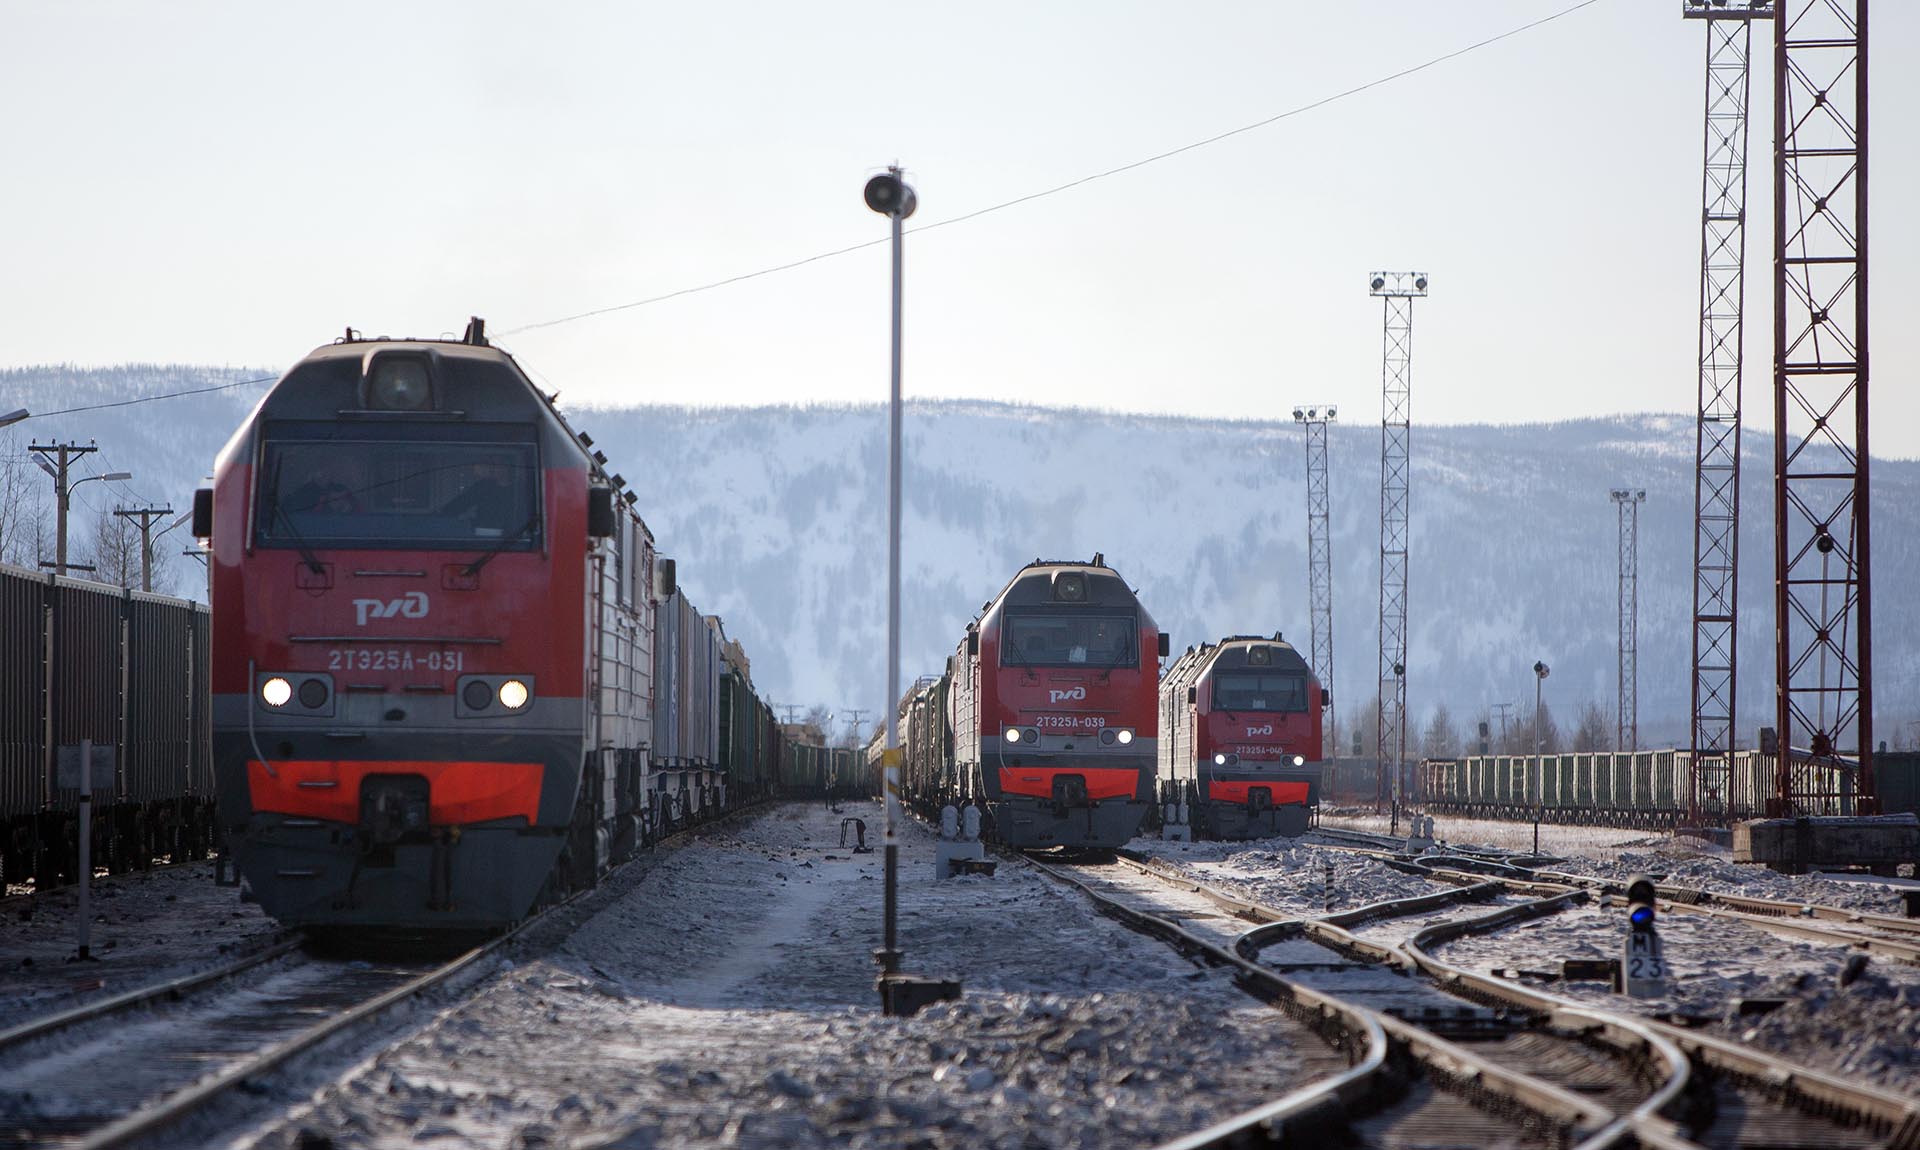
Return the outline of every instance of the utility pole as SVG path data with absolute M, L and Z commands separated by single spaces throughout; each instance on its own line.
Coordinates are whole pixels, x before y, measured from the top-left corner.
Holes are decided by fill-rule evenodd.
M 1868 0 L 1795 0 L 1775 20 L 1774 87 L 1774 421 L 1777 767 L 1771 815 L 1831 815 L 1875 812 L 1870 574 L 1868 204 Z
M 1498 702 L 1490 705 L 1492 710 L 1498 715 L 1500 726 L 1500 735 L 1503 745 L 1507 734 L 1507 722 L 1509 714 L 1513 708 L 1514 704 L 1509 702 Z
M 1333 687 L 1332 586 L 1330 552 L 1330 517 L 1328 471 L 1328 425 L 1336 419 L 1338 410 L 1334 406 L 1293 408 L 1293 418 L 1306 429 L 1307 508 L 1311 638 L 1311 667 L 1324 692 L 1331 696 Z M 1325 726 L 1338 731 L 1334 704 L 1328 704 Z M 1333 760 L 1338 758 L 1337 739 L 1331 740 Z
M 1635 489 L 1611 489 L 1610 496 L 1618 511 L 1618 577 L 1617 600 L 1618 613 L 1617 716 L 1616 747 L 1623 752 L 1637 751 L 1637 508 L 1645 501 L 1646 491 Z
M 779 704 L 778 707 L 786 712 L 784 724 L 789 726 L 794 725 L 797 721 L 795 716 L 800 711 L 800 706 L 796 704 Z
M 843 712 L 847 715 L 850 726 L 850 745 L 856 749 L 860 747 L 859 738 L 859 733 L 864 716 L 869 712 L 865 709 L 847 709 Z
M 1394 273 L 1376 272 L 1369 276 L 1370 294 L 1383 299 L 1383 392 L 1378 683 L 1380 702 L 1376 741 L 1381 762 L 1375 808 L 1390 804 L 1393 818 L 1390 828 L 1397 834 L 1405 743 L 1410 451 L 1410 405 L 1412 300 L 1427 296 L 1428 276 L 1421 272 Z
M 1708 798 L 1729 793 L 1736 725 L 1738 624 L 1737 572 L 1739 551 L 1746 174 L 1749 99 L 1751 21 L 1773 16 L 1773 0 L 1684 0 L 1683 16 L 1703 21 L 1706 34 L 1705 106 L 1700 295 L 1691 697 L 1691 813 L 1696 822 L 1706 818 Z
M 160 508 L 115 509 L 113 513 L 116 517 L 138 520 L 142 540 L 141 555 L 141 589 L 145 592 L 152 591 L 151 574 L 153 552 L 151 527 L 155 520 L 174 513 L 171 506 Z
M 117 472 L 84 477 L 68 482 L 70 464 L 85 456 L 98 451 L 98 447 L 91 441 L 85 446 L 74 443 L 30 443 L 29 450 L 36 455 L 36 464 L 54 480 L 56 491 L 57 525 L 56 538 L 56 558 L 53 564 L 42 562 L 41 566 L 53 566 L 57 575 L 65 576 L 70 569 L 93 570 L 92 565 L 68 564 L 68 521 L 72 490 L 82 483 L 92 480 L 113 481 L 133 478 L 129 472 Z

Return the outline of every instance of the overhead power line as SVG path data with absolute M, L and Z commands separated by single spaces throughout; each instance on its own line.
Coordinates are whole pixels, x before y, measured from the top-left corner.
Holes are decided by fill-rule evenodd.
M 1035 201 L 1185 154 L 1304 114 L 1432 68 L 1555 21 L 1601 1 L 1580 0 L 1570 6 L 1425 61 L 1258 120 L 1192 142 L 1046 188 L 951 217 L 904 229 L 908 233 L 920 233 L 972 220 Z M 605 306 L 504 330 L 499 335 L 510 336 L 651 305 L 818 263 L 889 242 L 885 236 L 787 262 L 625 303 Z
M 116 408 L 169 399 L 229 390 L 245 386 L 274 382 L 279 376 L 266 376 L 198 388 L 66 408 L 52 411 L 34 412 L 21 421 L 76 413 Z
M 1075 179 L 954 216 L 904 230 L 917 234 L 969 221 L 1055 195 L 1185 154 L 1304 114 L 1435 67 L 1558 20 L 1601 1 L 1581 0 L 1560 10 L 1400 70 L 1373 79 L 1250 123 Z M 829 260 L 888 242 L 884 236 L 778 264 L 628 302 L 588 310 L 503 330 L 498 335 L 510 336 L 652 305 Z M 35 413 L 25 418 L 32 419 L 110 409 L 222 391 L 273 382 L 278 376 L 266 376 L 209 386 Z

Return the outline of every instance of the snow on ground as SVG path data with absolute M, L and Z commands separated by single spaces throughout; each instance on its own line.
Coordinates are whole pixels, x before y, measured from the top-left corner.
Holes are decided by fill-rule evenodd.
M 1167 949 L 1094 914 L 1084 899 L 1006 861 L 996 877 L 932 881 L 932 837 L 916 823 L 903 832 L 900 933 L 908 971 L 965 976 L 965 998 L 902 1020 L 879 1015 L 871 950 L 880 944 L 880 853 L 856 856 L 840 846 L 840 814 L 795 804 L 668 854 L 631 890 L 543 957 L 522 964 L 354 1073 L 260 1140 L 265 1147 L 297 1146 L 304 1131 L 327 1132 L 336 1146 L 1030 1146 L 1137 1146 L 1201 1128 L 1332 1069 L 1319 1043 L 1234 989 L 1226 974 L 1196 970 Z M 869 841 L 878 841 L 879 810 L 865 803 L 844 812 L 868 820 Z
M 1873 881 L 1865 876 L 1786 875 L 1758 865 L 1731 862 L 1729 851 L 1694 838 L 1640 830 L 1540 825 L 1540 852 L 1566 859 L 1564 865 L 1549 864 L 1547 868 L 1619 880 L 1639 872 L 1666 876 L 1662 882 L 1731 894 L 1825 905 L 1892 915 L 1903 915 L 1902 891 L 1908 884 Z M 1436 839 L 1450 845 L 1476 845 L 1523 851 L 1532 849 L 1533 824 L 1434 816 Z M 1321 815 L 1322 826 L 1386 834 L 1389 822 L 1386 815 Z
M 1166 842 L 1138 838 L 1130 845 L 1145 854 L 1177 865 L 1191 878 L 1252 901 L 1306 917 L 1324 914 L 1328 905 L 1327 866 L 1333 866 L 1331 909 L 1344 910 L 1380 901 L 1429 894 L 1443 888 L 1432 881 L 1392 869 L 1376 859 L 1344 851 L 1327 849 L 1285 837 L 1241 842 Z
M 214 886 L 211 861 L 95 879 L 90 893 L 92 926 L 91 953 L 96 961 L 77 963 L 78 892 L 75 886 L 58 887 L 38 896 L 15 896 L 0 906 L 0 1027 L 215 966 L 265 946 L 279 937 L 278 927 L 254 904 L 241 904 L 236 889 Z
M 1920 1055 L 1914 1040 L 1920 1033 L 1920 968 L 1874 959 L 1853 983 L 1842 988 L 1839 977 L 1853 955 L 1846 947 L 1785 938 L 1724 919 L 1676 913 L 1661 916 L 1659 930 L 1670 974 L 1668 995 L 1654 999 L 1633 999 L 1612 993 L 1603 982 L 1552 983 L 1550 992 L 1612 1010 L 1711 1019 L 1719 1034 L 1790 1058 L 1920 1096 Z M 1492 935 L 1463 938 L 1436 949 L 1437 958 L 1480 971 L 1512 970 L 1557 971 L 1564 958 L 1620 958 L 1626 926 L 1621 909 L 1585 907 L 1525 923 Z M 1786 998 L 1789 1005 L 1763 1017 L 1739 1015 L 1737 1001 L 1744 998 Z

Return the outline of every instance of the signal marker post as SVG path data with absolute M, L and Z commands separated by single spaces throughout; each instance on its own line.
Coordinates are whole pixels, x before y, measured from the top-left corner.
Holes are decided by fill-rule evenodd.
M 1630 997 L 1657 998 L 1665 995 L 1667 974 L 1661 944 L 1655 924 L 1656 912 L 1656 888 L 1652 880 L 1644 875 L 1634 875 L 1629 881 L 1627 894 L 1629 923 L 1621 966 L 1621 990 Z

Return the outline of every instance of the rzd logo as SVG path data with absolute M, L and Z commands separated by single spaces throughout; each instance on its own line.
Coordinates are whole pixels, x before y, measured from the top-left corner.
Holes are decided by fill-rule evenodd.
M 369 619 L 384 619 L 398 617 L 417 619 L 426 617 L 429 611 L 429 600 L 426 592 L 414 591 L 394 600 L 364 599 L 354 599 L 353 603 L 356 611 L 356 626 L 365 626 Z
M 1248 726 L 1245 733 L 1249 737 L 1273 735 L 1273 728 L 1271 724 L 1257 726 Z
M 1076 687 L 1068 690 L 1054 689 L 1050 690 L 1050 701 L 1055 704 L 1067 701 L 1078 701 L 1086 699 L 1086 689 L 1082 687 Z

